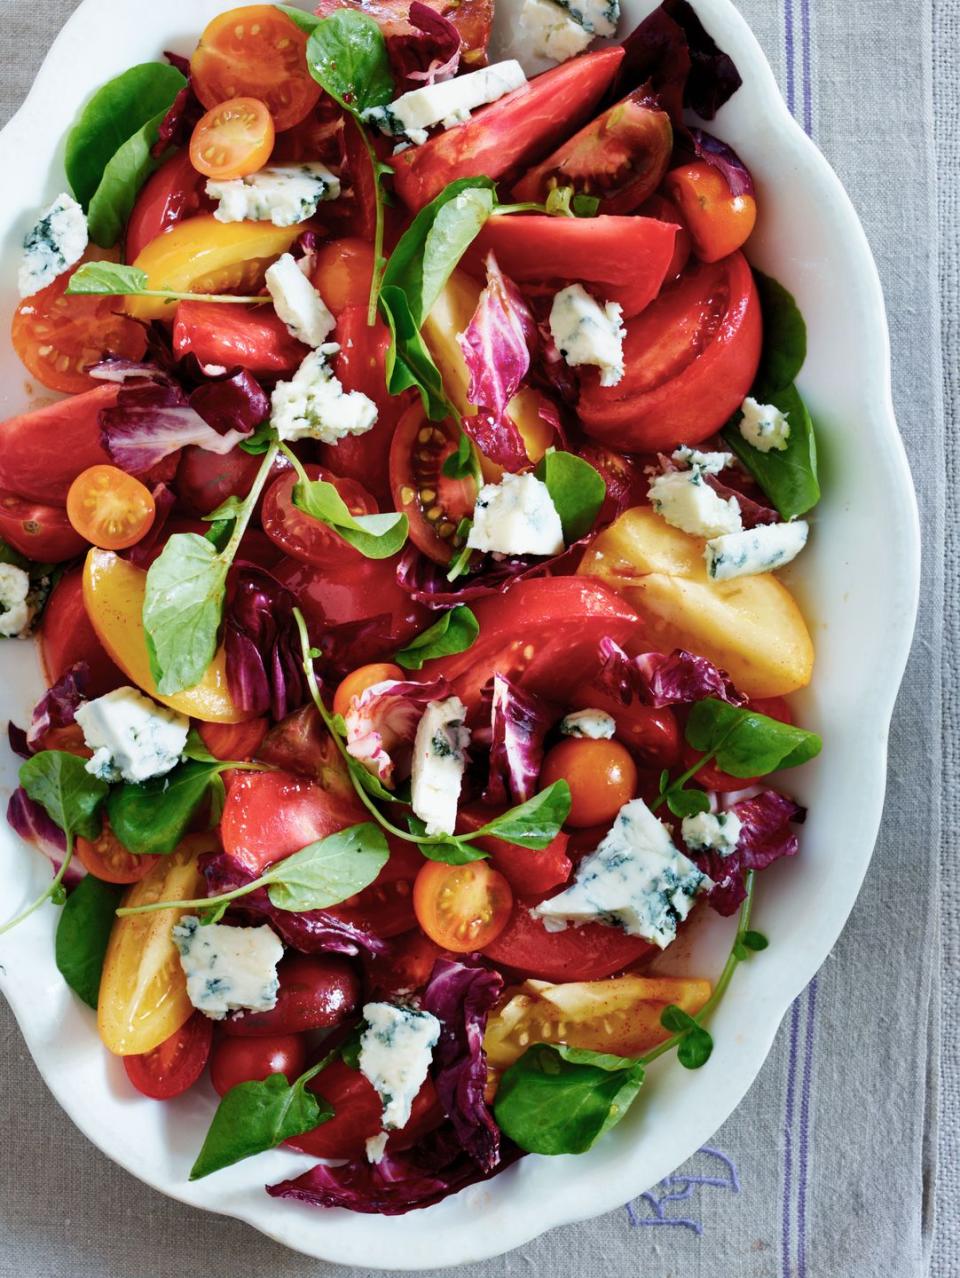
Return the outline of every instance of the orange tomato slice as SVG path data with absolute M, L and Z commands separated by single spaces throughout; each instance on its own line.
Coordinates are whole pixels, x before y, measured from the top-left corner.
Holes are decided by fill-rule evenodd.
M 512 891 L 506 879 L 483 860 L 461 865 L 450 865 L 439 862 L 427 862 L 418 873 L 414 886 L 414 911 L 424 933 L 440 947 L 459 953 L 481 950 L 495 939 L 507 924 L 513 905 Z
M 72 483 L 67 494 L 66 509 L 71 525 L 85 539 L 101 549 L 114 550 L 124 549 L 138 543 L 151 528 L 156 514 L 154 497 L 142 482 L 117 467 L 101 463 L 82 471 Z
M 240 97 L 219 104 L 207 112 L 196 125 L 190 141 L 190 159 L 194 168 L 209 178 L 223 180 L 239 178 L 256 172 L 266 163 L 273 149 L 275 132 L 273 120 L 265 104 L 256 98 Z

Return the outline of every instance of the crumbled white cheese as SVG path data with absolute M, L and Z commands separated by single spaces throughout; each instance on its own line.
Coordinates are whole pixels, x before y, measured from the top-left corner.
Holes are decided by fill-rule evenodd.
M 281 440 L 287 442 L 308 438 L 332 445 L 348 435 L 361 435 L 370 430 L 377 421 L 377 405 L 360 391 L 345 392 L 341 383 L 327 363 L 327 356 L 335 353 L 338 348 L 335 344 L 327 344 L 311 352 L 304 360 L 291 380 L 277 383 L 271 395 L 271 423 L 277 431 Z
M 648 492 L 654 511 L 670 524 L 689 534 L 708 538 L 741 531 L 742 526 L 741 512 L 736 497 L 724 498 L 717 494 L 704 477 L 706 472 L 698 465 L 693 465 L 690 470 L 670 472 L 657 476 L 651 484 Z
M 600 386 L 609 387 L 618 384 L 624 373 L 622 308 L 619 303 L 608 302 L 601 306 L 581 284 L 573 284 L 557 293 L 552 304 L 549 320 L 551 335 L 565 362 L 572 367 L 592 365 L 600 368 Z
M 787 415 L 771 404 L 761 404 L 751 397 L 747 397 L 742 403 L 742 418 L 739 425 L 740 434 L 747 442 L 760 451 L 766 453 L 772 450 L 782 451 L 787 448 L 791 429 Z
M 186 980 L 188 998 L 193 1006 L 212 1019 L 219 1020 L 232 1010 L 270 1011 L 276 1004 L 279 985 L 276 968 L 284 953 L 281 941 L 268 925 L 253 927 L 236 927 L 219 924 L 201 925 L 197 916 L 187 915 L 171 930 Z
M 688 848 L 697 851 L 714 851 L 722 855 L 728 855 L 734 851 L 737 845 L 742 827 L 742 822 L 735 812 L 728 811 L 715 813 L 705 812 L 683 818 L 681 825 L 682 840 Z
M 387 135 L 403 138 L 414 145 L 427 141 L 429 127 L 442 123 L 448 129 L 468 121 L 472 110 L 495 101 L 525 84 L 526 76 L 518 61 L 506 60 L 448 80 L 409 91 L 385 106 L 369 108 L 361 114 L 364 122 L 374 125 Z
M 555 0 L 521 0 L 521 6 L 516 21 L 516 44 L 520 61 L 528 75 L 538 74 L 547 64 L 563 62 L 585 50 L 595 37 L 574 19 L 566 8 Z
M 587 31 L 599 36 L 613 37 L 616 33 L 620 18 L 620 0 L 558 0 L 562 5 L 569 10 L 571 17 Z
M 411 769 L 411 806 L 415 815 L 425 822 L 427 835 L 454 834 L 459 797 L 466 761 L 465 752 L 470 740 L 470 732 L 464 725 L 466 710 L 461 700 L 454 696 L 441 701 L 429 702 L 419 722 L 414 742 Z
M 290 253 L 285 253 L 266 270 L 265 281 L 277 314 L 293 337 L 309 346 L 316 348 L 324 344 L 336 326 L 336 321 L 317 290 L 300 269 L 297 262 Z
M 439 1039 L 441 1028 L 439 1020 L 431 1013 L 381 1002 L 367 1004 L 362 1008 L 366 1025 L 360 1039 L 359 1068 L 380 1096 L 383 1103 L 383 1127 L 388 1131 L 403 1128 L 409 1119 L 413 1103 L 427 1075 L 432 1058 L 432 1051 Z
M 808 539 L 809 525 L 803 519 L 790 522 L 757 526 L 752 529 L 727 535 L 715 536 L 707 542 L 704 553 L 708 574 L 714 580 L 722 581 L 742 576 L 769 572 L 790 563 L 803 549 Z
M 372 1164 L 379 1163 L 384 1158 L 386 1150 L 386 1145 L 389 1138 L 389 1132 L 382 1131 L 375 1136 L 367 1138 L 365 1142 L 365 1149 L 367 1161 Z
M 593 739 L 610 739 L 615 735 L 616 721 L 611 715 L 600 709 L 588 708 L 572 712 L 564 717 L 560 725 L 561 734 L 571 737 Z
M 484 484 L 478 495 L 467 543 L 470 548 L 494 553 L 516 555 L 553 555 L 563 550 L 564 542 L 561 520 L 546 485 L 532 473 L 516 474 L 505 472 L 499 484 Z
M 61 193 L 25 237 L 23 242 L 24 256 L 18 275 L 18 286 L 21 299 L 32 296 L 49 285 L 60 275 L 80 260 L 88 244 L 88 227 L 86 217 L 80 205 L 69 194 Z
M 210 179 L 206 185 L 206 194 L 220 203 L 213 217 L 225 223 L 245 221 L 270 221 L 278 227 L 291 226 L 307 220 L 314 215 L 320 202 L 337 199 L 340 194 L 340 179 L 321 163 L 268 166 L 245 177 L 220 181 Z
M 672 455 L 672 459 L 677 462 L 691 467 L 696 466 L 705 473 L 716 474 L 733 465 L 734 461 L 733 454 L 726 452 L 705 452 L 683 445 L 676 449 Z
M 77 709 L 75 717 L 83 732 L 86 745 L 95 752 L 86 765 L 87 771 L 107 781 L 125 780 L 134 784 L 168 773 L 181 759 L 187 740 L 189 721 L 187 717 L 155 702 L 131 686 L 125 686 L 83 704 Z
M 32 589 L 29 574 L 18 566 L 7 564 L 0 564 L 0 637 L 17 637 L 24 633 L 29 627 L 33 617 L 33 608 L 28 598 Z

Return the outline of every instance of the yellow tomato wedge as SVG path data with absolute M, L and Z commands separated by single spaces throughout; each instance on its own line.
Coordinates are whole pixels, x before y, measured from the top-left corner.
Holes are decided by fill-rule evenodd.
M 184 714 L 206 722 L 237 723 L 250 717 L 235 705 L 227 685 L 224 651 L 221 647 L 199 683 L 192 688 L 170 695 L 159 695 L 151 672 L 142 617 L 146 573 L 111 552 L 93 549 L 87 554 L 83 576 L 83 596 L 85 608 L 96 633 L 111 659 L 138 686 L 156 700 Z
M 793 596 L 773 574 L 766 573 L 717 582 L 708 577 L 703 556 L 705 541 L 670 526 L 648 506 L 626 511 L 594 540 L 581 562 L 579 573 L 597 576 L 619 592 L 642 614 L 650 643 L 665 652 L 682 647 L 707 658 L 728 672 L 735 685 L 747 696 L 761 698 L 786 695 L 809 684 L 815 655 L 809 631 Z
M 641 1055 L 670 1035 L 659 1023 L 664 1008 L 673 1003 L 691 1015 L 702 1008 L 711 994 L 711 983 L 703 979 L 625 975 L 615 979 L 557 984 L 532 980 L 506 991 L 488 1019 L 483 1045 L 489 1066 L 498 1072 L 508 1068 L 532 1043 L 557 1043 L 630 1057 Z
M 287 251 L 308 226 L 304 223 L 278 229 L 270 221 L 221 223 L 211 214 L 203 214 L 182 221 L 148 243 L 132 265 L 147 274 L 147 288 L 191 293 L 216 294 L 235 292 L 244 295 L 256 295 L 262 286 L 266 269 L 282 254 Z M 126 299 L 125 311 L 139 320 L 173 319 L 175 304 L 164 299 L 132 296 Z
M 180 1028 L 194 1011 L 187 995 L 185 980 L 171 930 L 184 911 L 167 909 L 115 919 L 109 941 L 101 979 L 98 1007 L 98 1030 L 106 1049 L 117 1055 L 134 1055 L 152 1051 Z M 170 856 L 163 857 L 144 879 L 132 886 L 122 899 L 122 906 L 137 906 L 164 900 L 193 899 L 204 895 L 203 877 L 196 862 L 200 854 L 218 848 L 214 835 L 189 836 Z

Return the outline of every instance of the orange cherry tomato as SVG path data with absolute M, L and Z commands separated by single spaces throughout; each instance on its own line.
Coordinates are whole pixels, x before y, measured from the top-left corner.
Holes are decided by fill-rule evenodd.
M 291 20 L 271 5 L 251 5 L 230 10 L 215 17 L 204 30 L 191 60 L 191 77 L 193 88 L 204 107 L 210 109 L 227 100 L 249 95 L 262 100 L 272 116 L 276 131 L 288 129 L 302 121 L 319 101 L 321 89 L 308 73 L 306 57 L 306 34 Z
M 392 680 L 404 680 L 408 677 L 401 668 L 391 663 L 369 663 L 347 674 L 338 686 L 334 695 L 333 708 L 335 714 L 345 715 L 354 697 L 358 697 L 368 688 L 377 683 Z
M 332 313 L 337 317 L 348 307 L 368 305 L 374 257 L 372 245 L 361 239 L 347 237 L 328 242 L 319 249 L 311 280 Z
M 66 509 L 70 523 L 79 534 L 94 545 L 104 550 L 118 550 L 130 547 L 142 539 L 152 526 L 155 515 L 155 503 L 150 491 L 137 479 L 112 465 L 96 465 L 84 470 L 72 483 L 67 495 Z
M 161 858 L 152 854 L 135 854 L 126 849 L 119 841 L 105 820 L 97 840 L 89 840 L 81 836 L 77 836 L 75 848 L 77 858 L 89 873 L 106 882 L 116 884 L 130 884 L 138 882 L 145 877 Z
M 668 172 L 665 183 L 668 193 L 679 207 L 693 241 L 696 254 L 703 261 L 710 263 L 718 261 L 741 247 L 750 235 L 755 225 L 757 211 L 755 197 L 746 194 L 734 196 L 722 174 L 714 167 L 704 162 L 695 162 Z
M 418 873 L 414 886 L 414 911 L 424 933 L 439 946 L 457 953 L 481 950 L 496 939 L 509 920 L 513 903 L 512 891 L 506 879 L 483 860 L 460 865 L 451 865 L 440 862 L 427 862 Z
M 263 102 L 251 97 L 238 97 L 215 105 L 200 119 L 192 134 L 189 151 L 192 165 L 199 172 L 212 179 L 227 180 L 246 176 L 262 168 L 269 158 L 274 145 L 275 129 L 272 116 Z
M 546 787 L 561 779 L 566 779 L 570 787 L 572 803 L 566 824 L 578 828 L 611 822 L 622 806 L 635 795 L 638 781 L 637 768 L 630 754 L 622 744 L 614 740 L 568 739 L 553 747 L 545 757 L 541 773 L 541 786 Z

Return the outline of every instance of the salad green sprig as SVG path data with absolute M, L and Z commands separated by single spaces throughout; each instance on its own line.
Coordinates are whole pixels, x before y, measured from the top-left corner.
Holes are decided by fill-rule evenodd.
M 89 262 L 80 266 L 73 274 L 65 291 L 68 296 L 86 295 L 109 296 L 137 296 L 163 299 L 171 303 L 187 300 L 192 301 L 244 304 L 261 304 L 271 301 L 267 296 L 245 296 L 229 294 L 202 294 L 150 288 L 147 272 L 134 266 L 108 262 Z

